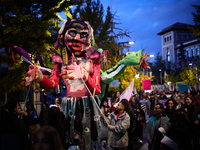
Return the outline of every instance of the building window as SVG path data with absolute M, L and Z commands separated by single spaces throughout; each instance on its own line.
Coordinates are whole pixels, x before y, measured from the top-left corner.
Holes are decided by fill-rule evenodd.
M 186 51 L 186 57 L 190 58 L 191 56 L 190 50 L 188 48 Z
M 165 39 L 165 43 L 167 41 L 166 37 Z
M 178 48 L 177 51 L 176 56 L 177 60 L 178 60 L 180 56 L 180 50 Z
M 182 35 L 178 34 L 178 40 L 181 40 L 181 36 Z
M 199 56 L 199 47 L 197 47 L 196 50 L 196 56 Z
M 185 40 L 186 39 L 186 35 L 183 35 L 183 40 Z
M 170 52 L 171 51 L 167 50 L 167 54 L 166 57 L 168 62 L 170 62 Z
M 191 49 L 191 57 L 194 57 L 195 56 L 194 49 Z
M 191 35 L 188 35 L 187 37 L 188 39 L 191 38 Z
M 171 36 L 169 37 L 170 39 L 171 42 Z
M 169 37 L 167 37 L 167 41 L 169 41 Z

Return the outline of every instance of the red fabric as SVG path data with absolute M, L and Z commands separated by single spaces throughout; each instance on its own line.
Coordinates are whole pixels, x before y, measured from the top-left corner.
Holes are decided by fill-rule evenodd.
M 48 89 L 52 89 L 56 87 L 57 87 L 57 86 L 59 82 L 59 78 L 60 64 L 56 63 L 53 70 L 52 70 L 50 78 L 46 77 L 48 76 L 43 75 L 43 80 L 40 82 L 39 83 L 43 88 Z
M 195 104 L 199 104 L 198 105 L 200 104 L 200 99 L 198 98 L 195 99 Z
M 89 74 L 88 79 L 86 83 L 86 84 L 88 87 L 91 93 L 93 94 L 95 88 L 95 95 L 99 94 L 101 92 L 100 81 L 100 65 L 96 60 L 93 65 L 94 65 L 93 68 L 93 73 L 92 78 Z
M 114 112 L 115 111 L 115 107 L 110 107 L 110 112 Z
M 119 117 L 122 113 L 118 113 L 117 116 L 117 120 Z

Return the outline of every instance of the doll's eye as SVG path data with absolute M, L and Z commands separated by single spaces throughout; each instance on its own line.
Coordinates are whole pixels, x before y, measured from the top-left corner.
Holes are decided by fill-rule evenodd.
M 81 34 L 80 32 L 80 37 L 83 38 L 87 37 L 88 36 L 87 32 L 82 32 Z
M 77 32 L 72 30 L 73 31 L 69 31 L 69 35 L 72 35 L 70 36 L 75 37 L 77 34 Z

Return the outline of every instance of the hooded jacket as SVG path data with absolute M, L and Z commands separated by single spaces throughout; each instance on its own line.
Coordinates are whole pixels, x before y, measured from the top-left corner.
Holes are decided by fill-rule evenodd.
M 130 118 L 128 114 L 128 113 L 125 112 L 120 115 L 118 119 L 117 120 L 117 116 L 116 112 L 114 112 L 110 114 L 107 119 L 109 124 L 111 125 L 110 129 L 108 131 L 108 138 L 107 142 L 109 147 L 117 148 L 121 148 L 128 147 L 128 131 L 130 124 Z

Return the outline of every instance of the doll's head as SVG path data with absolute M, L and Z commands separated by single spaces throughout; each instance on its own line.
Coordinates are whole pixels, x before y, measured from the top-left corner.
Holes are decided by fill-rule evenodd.
M 68 52 L 72 53 L 76 56 L 88 56 L 87 52 L 88 53 L 90 54 L 98 49 L 96 48 L 98 47 L 92 49 L 92 48 L 95 44 L 95 42 L 93 36 L 93 30 L 89 23 L 87 21 L 76 19 L 69 20 L 63 22 L 63 24 L 60 30 L 59 31 L 58 41 L 56 43 L 54 47 L 57 49 L 59 40 L 62 35 L 63 43 L 63 45 L 67 48 Z M 88 51 L 92 51 L 93 52 L 88 52 Z

